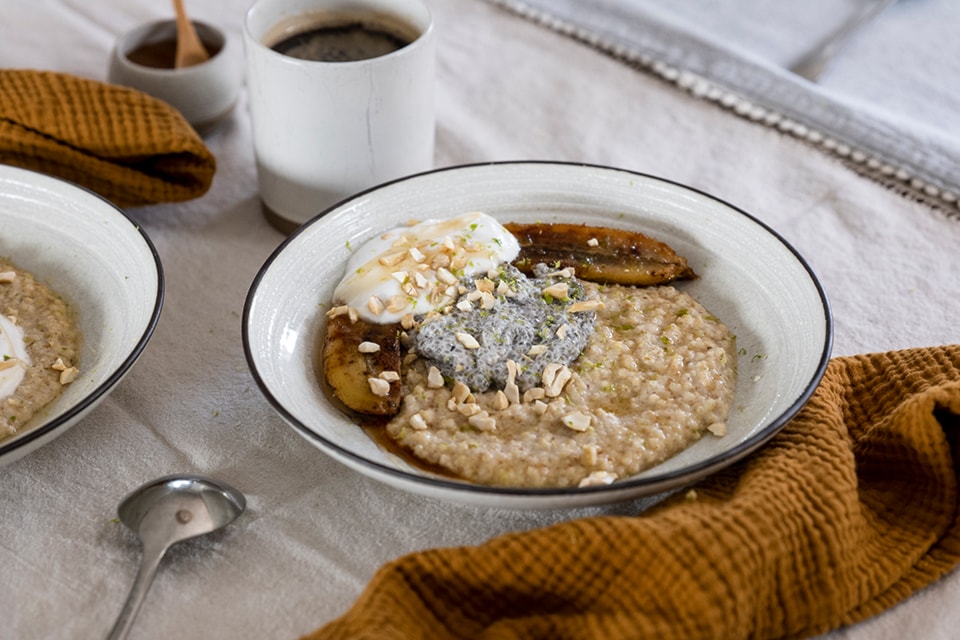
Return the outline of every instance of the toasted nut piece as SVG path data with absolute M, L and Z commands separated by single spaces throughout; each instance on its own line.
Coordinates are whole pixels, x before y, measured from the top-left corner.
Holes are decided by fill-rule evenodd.
M 479 414 L 471 416 L 467 419 L 469 424 L 478 430 L 488 432 L 496 429 L 496 420 L 484 412 Z
M 559 327 L 557 329 L 555 333 L 556 337 L 561 340 L 564 340 L 569 329 L 569 325 L 565 323 Z
M 579 432 L 584 432 L 589 428 L 592 420 L 592 416 L 581 412 L 574 412 L 565 416 L 561 419 L 562 423 L 569 428 Z
M 408 305 L 408 299 L 404 296 L 399 294 L 390 297 L 387 302 L 386 310 L 391 313 L 398 313 L 404 310 Z M 418 295 L 415 293 L 411 295 Z
M 469 387 L 465 384 L 459 381 L 456 381 L 452 389 L 453 398 L 459 403 L 464 402 L 471 395 Z
M 380 351 L 380 345 L 374 342 L 365 341 L 358 344 L 357 350 L 361 353 L 375 353 Z
M 431 366 L 428 372 L 427 381 L 427 386 L 430 388 L 440 388 L 444 386 L 444 379 L 439 369 L 435 366 Z
M 605 471 L 595 471 L 579 482 L 578 487 L 600 486 L 612 484 L 617 479 L 617 475 L 613 473 Z
M 384 305 L 382 301 L 379 297 L 375 296 L 371 296 L 368 300 L 367 304 L 368 308 L 373 314 L 378 316 L 382 314 L 384 310 Z
M 478 404 L 474 403 L 466 403 L 458 405 L 457 410 L 460 414 L 469 417 L 479 414 L 481 412 L 481 408 Z
M 495 289 L 495 285 L 493 281 L 488 278 L 483 278 L 476 281 L 476 289 L 481 292 L 489 293 L 493 293 Z
M 547 346 L 543 344 L 540 344 L 531 346 L 526 355 L 531 356 L 537 356 L 542 354 L 547 351 Z
M 498 410 L 503 410 L 509 407 L 510 403 L 506 395 L 503 390 L 498 390 L 495 395 L 493 402 L 494 408 Z
M 382 255 L 377 259 L 379 263 L 384 266 L 395 266 L 404 260 L 406 253 L 401 251 L 392 254 Z
M 430 263 L 430 265 L 433 269 L 437 270 L 439 276 L 439 270 L 443 269 L 449 266 L 450 262 L 450 256 L 445 253 L 439 253 L 435 254 Z
M 422 415 L 419 412 L 413 415 L 412 415 L 409 421 L 409 425 L 414 429 L 419 430 L 424 430 L 428 428 L 428 424 Z
M 508 359 L 506 363 L 508 374 L 504 390 L 505 395 L 509 402 L 513 404 L 519 404 L 520 400 L 520 395 L 519 388 L 515 381 L 516 376 L 519 372 L 519 365 L 514 361 Z
M 541 400 L 535 400 L 533 404 L 533 409 L 535 414 L 541 416 L 545 414 L 548 408 L 547 404 Z
M 394 382 L 400 380 L 400 376 L 399 372 L 387 370 L 388 371 L 383 371 L 379 374 L 379 378 L 388 382 Z
M 553 398 L 558 397 L 566 383 L 571 379 L 572 373 L 566 365 L 562 365 L 555 363 L 550 363 L 544 369 L 542 375 L 542 381 L 546 396 Z
M 336 317 L 336 316 L 348 314 L 349 310 L 350 309 L 348 305 L 340 305 L 336 306 L 327 311 L 327 317 Z
M 547 287 L 542 290 L 543 295 L 562 300 L 568 299 L 569 295 L 569 288 L 567 283 L 562 282 L 560 283 L 556 283 Z
M 727 430 L 725 422 L 718 422 L 710 425 L 707 429 L 715 436 L 720 437 L 726 435 Z
M 72 383 L 79 375 L 79 370 L 75 367 L 69 367 L 61 372 L 59 378 L 60 385 L 64 385 Z
M 456 284 L 458 280 L 450 271 L 442 267 L 437 270 L 437 279 L 442 283 L 447 285 L 451 285 Z
M 455 336 L 458 342 L 459 342 L 467 349 L 478 349 L 480 346 L 479 342 L 471 334 L 464 332 L 457 332 Z
M 66 365 L 61 357 L 58 357 L 55 361 L 51 366 L 52 369 L 62 372 L 68 368 L 68 365 Z
M 376 377 L 377 378 L 372 377 L 368 378 L 368 382 L 370 390 L 376 397 L 386 397 L 390 391 L 390 383 L 382 378 Z
M 535 400 L 542 400 L 545 396 L 545 390 L 541 387 L 531 387 L 524 393 L 523 397 L 523 401 L 526 403 L 531 402 Z
M 570 305 L 567 309 L 568 312 L 573 313 L 593 311 L 603 308 L 603 303 L 599 300 L 592 299 L 588 300 L 579 301 Z

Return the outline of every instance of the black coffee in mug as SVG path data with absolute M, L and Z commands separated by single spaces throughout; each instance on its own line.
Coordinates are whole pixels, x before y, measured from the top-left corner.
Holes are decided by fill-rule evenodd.
M 415 40 L 418 34 L 404 25 L 396 24 L 385 18 L 379 19 L 364 19 L 340 20 L 333 22 L 320 22 L 287 34 L 269 47 L 275 51 L 298 59 L 328 62 L 347 62 L 375 58 L 397 51 Z

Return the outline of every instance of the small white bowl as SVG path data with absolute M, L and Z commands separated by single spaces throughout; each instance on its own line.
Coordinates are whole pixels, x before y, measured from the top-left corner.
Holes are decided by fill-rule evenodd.
M 0 440 L 0 465 L 8 464 L 58 437 L 82 418 L 108 394 L 130 369 L 150 339 L 159 317 L 163 298 L 162 268 L 157 252 L 146 234 L 119 209 L 96 194 L 53 177 L 0 164 L 0 253 L 58 293 L 75 310 L 83 339 L 77 380 L 66 386 L 60 396 L 28 422 L 25 429 L 12 438 Z
M 107 76 L 109 82 L 134 88 L 166 102 L 178 110 L 200 135 L 205 135 L 216 129 L 234 110 L 242 80 L 242 69 L 234 52 L 235 44 L 216 28 L 203 22 L 193 21 L 199 37 L 211 56 L 206 62 L 178 69 L 172 68 L 172 54 L 169 67 L 158 67 L 141 64 L 130 59 L 130 54 L 145 45 L 157 46 L 163 43 L 176 43 L 176 23 L 171 19 L 142 25 L 119 37 L 111 53 Z
M 266 262 L 251 287 L 244 310 L 243 335 L 247 361 L 260 388 L 282 417 L 311 444 L 360 473 L 407 491 L 462 503 L 509 508 L 569 508 L 626 500 L 661 492 L 693 482 L 752 453 L 776 434 L 807 401 L 824 373 L 832 346 L 832 320 L 827 298 L 818 280 L 803 258 L 770 228 L 739 209 L 690 187 L 616 168 L 545 162 L 514 162 L 449 168 L 402 179 L 353 196 L 309 221 L 283 243 Z M 327 398 L 315 374 L 315 348 L 325 329 L 325 310 L 352 248 L 408 219 L 444 218 L 477 209 L 504 221 L 583 223 L 641 231 L 663 241 L 687 259 L 701 278 L 676 285 L 698 299 L 733 331 L 742 354 L 738 363 L 739 379 L 724 438 L 706 437 L 657 467 L 609 485 L 566 489 L 532 489 L 481 486 L 425 472 L 379 446 Z

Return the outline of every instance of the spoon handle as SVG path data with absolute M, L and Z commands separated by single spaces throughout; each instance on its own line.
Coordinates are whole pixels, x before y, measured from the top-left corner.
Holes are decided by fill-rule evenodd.
M 113 627 L 107 636 L 107 640 L 121 640 L 126 637 L 152 583 L 162 559 L 166 551 L 166 547 L 145 544 L 137 574 L 126 601 Z

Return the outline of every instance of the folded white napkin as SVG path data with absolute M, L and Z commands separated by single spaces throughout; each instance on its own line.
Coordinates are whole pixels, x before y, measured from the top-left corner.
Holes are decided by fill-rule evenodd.
M 944 0 L 896 3 L 869 23 L 847 45 L 821 80 L 814 84 L 787 71 L 788 66 L 870 0 L 814 0 L 802 3 L 775 3 L 762 0 L 720 0 L 680 2 L 665 0 L 596 0 L 586 4 L 577 0 L 492 0 L 557 29 L 570 32 L 621 57 L 656 60 L 662 73 L 693 91 L 724 102 L 745 117 L 787 120 L 773 123 L 791 134 L 798 133 L 851 161 L 862 164 L 861 171 L 876 173 L 901 187 L 954 204 L 960 189 L 960 125 L 960 40 L 954 34 L 960 21 L 960 3 Z M 686 73 L 710 81 L 707 86 Z

